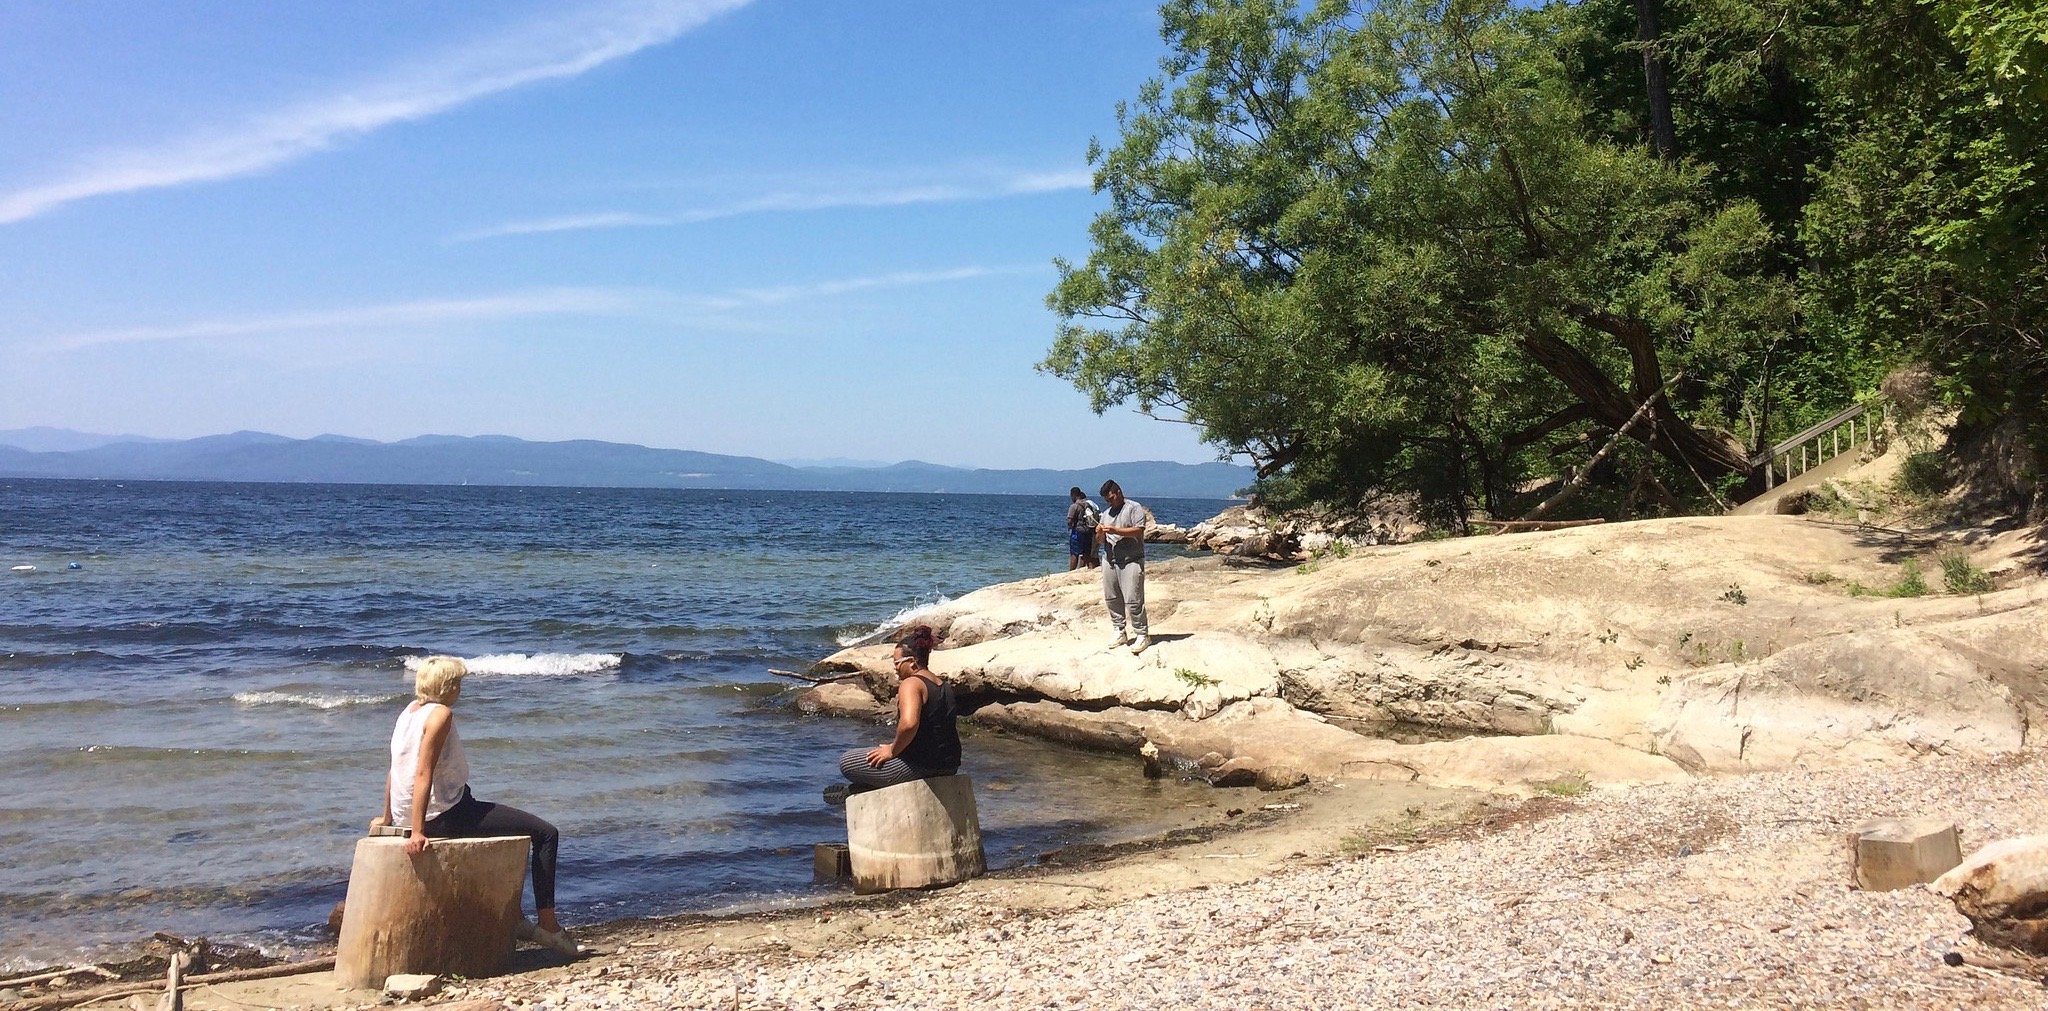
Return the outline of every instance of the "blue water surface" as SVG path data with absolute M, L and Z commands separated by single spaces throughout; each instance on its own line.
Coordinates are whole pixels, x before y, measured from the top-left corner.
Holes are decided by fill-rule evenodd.
M 73 958 L 162 929 L 287 946 L 309 941 L 343 891 L 351 843 L 379 808 L 391 721 L 410 696 L 406 659 L 447 652 L 473 661 L 458 714 L 478 796 L 539 812 L 563 828 L 561 909 L 570 924 L 811 895 L 809 845 L 843 836 L 842 815 L 818 800 L 837 751 L 880 742 L 883 731 L 854 721 L 796 716 L 774 668 L 800 669 L 907 608 L 1065 567 L 1064 497 L 0 480 L 0 953 L 0 968 Z M 1015 863 L 1052 846 L 1133 831 L 1132 798 L 1171 808 L 1177 786 L 1141 780 L 1130 763 L 982 733 L 967 741 L 992 863 Z M 1197 523 L 1227 503 L 1144 498 L 1161 522 Z

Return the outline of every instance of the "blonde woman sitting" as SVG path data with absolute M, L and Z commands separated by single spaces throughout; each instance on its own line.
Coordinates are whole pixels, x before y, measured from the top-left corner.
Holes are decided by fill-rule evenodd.
M 381 823 L 409 830 L 404 848 L 410 855 L 425 852 L 435 838 L 523 835 L 531 840 L 531 877 L 538 929 L 523 930 L 521 935 L 574 958 L 580 951 L 558 922 L 554 903 L 559 831 L 549 822 L 513 807 L 476 800 L 469 789 L 469 769 L 451 707 L 458 701 L 467 668 L 459 658 L 435 655 L 422 661 L 415 672 L 415 700 L 400 714 L 389 745 L 391 758 Z

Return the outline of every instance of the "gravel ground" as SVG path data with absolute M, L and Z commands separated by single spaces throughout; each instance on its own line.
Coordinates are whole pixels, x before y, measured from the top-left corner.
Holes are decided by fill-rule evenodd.
M 1922 889 L 1868 894 L 1848 888 L 1845 833 L 1867 817 L 1903 815 L 1951 818 L 1961 826 L 1966 851 L 1996 838 L 2048 830 L 2048 761 L 2030 757 L 1986 765 L 1951 759 L 1843 771 L 1772 773 L 1534 803 L 1554 813 L 1481 834 L 1455 834 L 1408 850 L 1294 865 L 1257 880 L 1048 915 L 1014 912 L 995 892 L 977 896 L 937 894 L 889 914 L 887 935 L 821 956 L 798 949 L 730 954 L 633 947 L 556 979 L 502 978 L 450 994 L 540 1008 L 1047 1008 L 1692 1008 L 1697 1007 L 2048 1008 L 2048 992 L 2039 984 L 1939 961 L 1963 940 L 1969 924 L 1944 900 Z

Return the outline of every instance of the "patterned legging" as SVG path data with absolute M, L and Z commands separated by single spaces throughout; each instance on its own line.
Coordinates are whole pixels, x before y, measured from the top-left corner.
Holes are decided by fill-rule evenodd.
M 939 776 L 952 775 L 951 771 L 922 769 L 897 758 L 888 759 L 880 767 L 871 766 L 867 760 L 868 748 L 845 751 L 839 759 L 839 769 L 846 779 L 860 787 L 875 788 L 896 785 Z

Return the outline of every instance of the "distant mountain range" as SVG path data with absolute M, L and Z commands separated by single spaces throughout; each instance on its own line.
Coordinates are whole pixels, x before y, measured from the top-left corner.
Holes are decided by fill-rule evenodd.
M 1061 494 L 1077 484 L 1092 495 L 1104 479 L 1114 478 L 1135 497 L 1228 498 L 1252 483 L 1252 469 L 1225 463 L 1185 464 L 1161 461 L 1116 463 L 1080 470 L 1000 470 L 956 468 L 910 460 L 887 466 L 792 466 L 762 459 L 587 440 L 535 442 L 504 436 L 423 436 L 390 443 L 333 435 L 301 439 L 249 431 L 185 440 L 160 440 L 36 428 L 0 432 L 0 477 L 35 478 L 396 484 L 686 488 L 1011 494 Z

